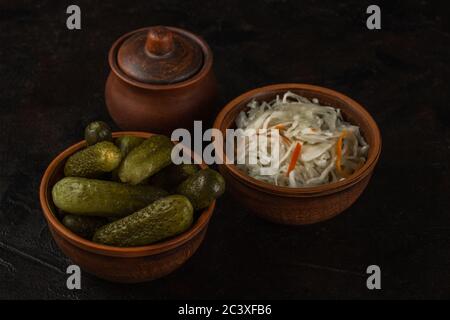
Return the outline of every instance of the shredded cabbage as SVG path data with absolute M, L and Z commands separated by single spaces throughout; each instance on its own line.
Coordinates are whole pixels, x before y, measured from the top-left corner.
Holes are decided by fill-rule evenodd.
M 249 143 L 249 139 L 238 139 L 237 151 L 241 158 L 243 150 L 247 155 L 257 153 L 256 163 L 246 161 L 237 164 L 237 167 L 256 179 L 279 186 L 300 187 L 314 186 L 343 180 L 355 172 L 365 163 L 369 146 L 360 132 L 359 127 L 346 122 L 343 118 L 339 109 L 328 106 L 320 105 L 317 99 L 311 100 L 288 91 L 281 98 L 278 96 L 270 102 L 253 100 L 249 103 L 246 111 L 241 111 L 236 120 L 237 129 L 243 129 L 243 135 L 248 138 L 263 135 L 267 136 L 267 148 L 258 148 L 257 144 Z M 279 136 L 279 165 L 273 174 L 261 174 L 261 169 L 271 167 L 268 161 L 272 157 L 270 144 L 275 138 L 268 133 L 272 129 L 278 130 Z M 293 151 L 297 143 L 301 143 L 301 152 L 299 158 L 293 160 Z M 293 170 L 289 171 L 290 161 L 295 161 Z

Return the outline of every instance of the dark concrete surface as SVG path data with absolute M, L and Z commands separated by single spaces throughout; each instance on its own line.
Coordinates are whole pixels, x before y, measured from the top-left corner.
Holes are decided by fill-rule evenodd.
M 22 1 L 2 0 L 0 8 L 0 299 L 62 299 L 139 298 L 160 299 L 269 298 L 273 299 L 346 298 L 450 298 L 450 236 L 449 171 L 450 142 L 449 123 L 450 27 L 446 5 L 432 1 L 400 1 L 378 2 L 382 10 L 382 30 L 370 31 L 365 27 L 367 1 L 119 1 Z M 254 218 L 227 195 L 220 200 L 203 245 L 187 264 L 166 278 L 145 284 L 123 285 L 108 283 L 83 273 L 81 291 L 66 290 L 66 268 L 71 262 L 60 252 L 51 238 L 38 202 L 38 186 L 46 166 L 63 149 L 81 139 L 84 126 L 92 120 L 104 120 L 116 129 L 105 108 L 103 90 L 108 71 L 107 52 L 113 41 L 125 32 L 141 27 L 158 24 L 178 26 L 200 34 L 210 43 L 215 55 L 215 69 L 221 88 L 219 108 L 232 98 L 252 88 L 272 83 L 297 82 L 321 85 L 343 92 L 363 104 L 379 124 L 383 138 L 382 156 L 371 182 L 357 203 L 343 214 L 327 222 L 305 227 L 289 227 L 276 225 Z M 80 5 L 82 12 L 82 31 L 66 30 L 66 7 L 73 3 Z M 382 290 L 372 292 L 366 288 L 366 267 L 372 264 L 380 265 L 382 272 Z

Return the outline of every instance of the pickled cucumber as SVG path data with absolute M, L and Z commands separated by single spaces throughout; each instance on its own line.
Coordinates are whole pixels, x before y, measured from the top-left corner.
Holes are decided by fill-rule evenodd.
M 120 150 L 122 155 L 122 159 L 125 159 L 129 152 L 139 145 L 145 140 L 144 138 L 126 135 L 127 136 L 123 136 L 116 138 L 115 143 L 115 144 Z M 120 181 L 118 174 L 120 165 L 118 167 L 113 170 L 111 176 L 112 180 L 115 181 Z
M 170 191 L 175 190 L 178 185 L 190 176 L 194 174 L 199 171 L 198 166 L 193 164 L 183 164 L 177 165 L 171 164 L 150 178 L 149 184 L 160 187 L 165 190 Z
M 192 175 L 180 184 L 177 189 L 177 193 L 186 196 L 191 202 L 195 210 L 202 209 L 208 207 L 211 202 L 223 194 L 225 190 L 225 182 L 222 176 L 214 170 L 208 168 L 199 171 L 193 175 Z
M 146 206 L 156 200 L 167 195 L 167 192 L 159 188 L 147 185 L 143 186 L 132 186 L 116 182 L 74 177 L 66 177 L 56 183 L 52 190 L 52 195 L 54 204 L 63 211 L 70 213 L 89 216 L 120 217 L 130 214 Z
M 105 218 L 95 217 L 83 216 L 68 214 L 62 220 L 62 224 L 70 230 L 80 236 L 84 238 L 91 239 L 97 229 L 102 226 L 109 222 Z
M 85 139 L 88 145 L 93 145 L 99 142 L 104 141 L 112 141 L 112 133 L 110 128 L 105 122 L 101 121 L 97 121 L 90 123 L 85 129 Z
M 106 225 L 97 230 L 93 238 L 93 242 L 109 245 L 122 247 L 139 246 L 146 245 L 174 236 L 183 232 L 191 226 L 193 221 L 193 208 L 190 202 L 186 197 L 179 195 L 173 195 L 157 200 L 148 206 L 126 217 Z
M 140 145 L 145 139 L 140 137 L 126 135 L 116 138 L 115 143 L 115 144 L 120 150 L 124 158 L 132 150 L 136 147 Z
M 119 168 L 119 177 L 122 182 L 135 185 L 140 183 L 160 170 L 167 166 L 171 163 L 171 151 L 174 145 L 168 137 L 160 135 L 154 135 L 132 150 L 130 152 L 122 162 Z
M 65 176 L 72 177 L 81 177 L 92 178 L 99 177 L 102 173 L 110 172 L 119 166 L 122 157 L 119 149 L 112 142 L 104 141 L 88 147 L 76 153 L 69 157 L 65 165 L 64 170 Z

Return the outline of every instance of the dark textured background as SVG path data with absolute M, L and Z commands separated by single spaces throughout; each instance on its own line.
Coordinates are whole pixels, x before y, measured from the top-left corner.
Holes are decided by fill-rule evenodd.
M 447 8 L 433 1 L 390 1 L 382 4 L 382 31 L 368 31 L 365 26 L 367 1 L 229 1 L 123 1 L 119 2 L 69 1 L 23 1 L 1 0 L 0 6 L 0 298 L 66 298 L 70 299 L 101 298 L 369 298 L 450 298 L 449 118 L 450 32 Z M 382 156 L 371 183 L 356 204 L 343 214 L 327 222 L 299 228 L 274 225 L 251 216 L 227 195 L 220 200 L 205 241 L 193 258 L 178 271 L 161 280 L 139 285 L 115 285 L 83 274 L 81 291 L 65 290 L 65 269 L 71 262 L 56 248 L 42 215 L 38 200 L 38 185 L 46 166 L 62 150 L 81 139 L 84 126 L 95 119 L 105 120 L 117 129 L 105 109 L 103 91 L 108 70 L 107 52 L 114 40 L 127 31 L 155 24 L 172 25 L 188 29 L 202 35 L 210 43 L 215 55 L 215 70 L 222 89 L 219 107 L 244 91 L 263 85 L 284 82 L 303 82 L 330 87 L 351 96 L 367 108 L 379 124 L 384 141 Z M 80 4 L 82 11 L 82 31 L 68 31 L 65 26 L 65 8 L 72 3 Z M 379 264 L 382 270 L 382 291 L 367 291 L 365 269 L 369 264 Z

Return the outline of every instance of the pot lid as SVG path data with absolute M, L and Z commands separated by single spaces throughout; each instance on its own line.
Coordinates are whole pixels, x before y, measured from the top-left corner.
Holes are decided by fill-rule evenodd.
M 117 59 L 118 66 L 125 74 L 134 79 L 141 82 L 157 84 L 170 84 L 182 81 L 191 77 L 199 71 L 203 63 L 203 53 L 199 44 L 190 38 L 167 27 L 158 26 L 139 31 L 125 40 L 118 50 Z

